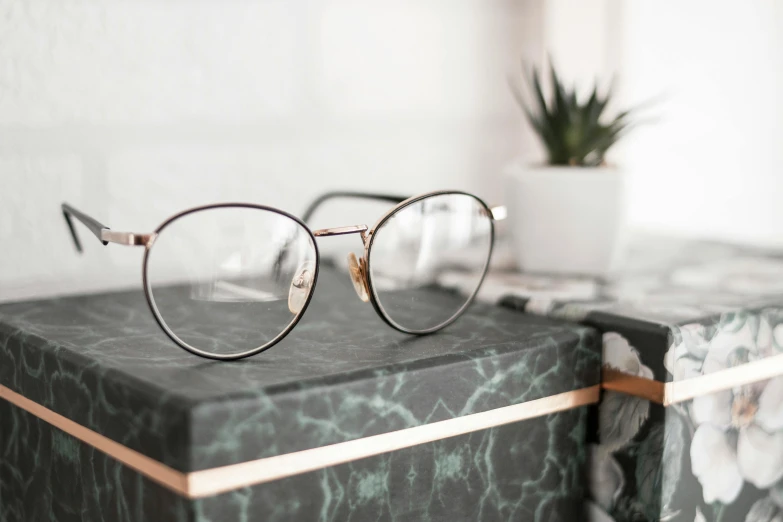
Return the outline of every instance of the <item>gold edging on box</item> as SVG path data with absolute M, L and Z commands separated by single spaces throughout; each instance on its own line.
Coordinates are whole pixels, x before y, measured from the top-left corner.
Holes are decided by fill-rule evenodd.
M 0 385 L 0 398 L 5 400 L 106 454 L 110 456 L 152 480 L 180 494 L 187 495 L 187 479 L 186 475 L 104 436 L 69 419 L 15 392 L 4 386 Z
M 600 395 L 600 384 L 522 403 L 414 427 L 306 450 L 220 467 L 186 473 L 178 471 L 128 448 L 34 402 L 0 384 L 0 397 L 87 444 L 112 457 L 150 479 L 179 494 L 192 499 L 215 495 L 233 490 L 300 474 L 422 444 L 597 403 Z
M 631 375 L 607 366 L 602 367 L 602 388 L 606 390 L 615 391 L 649 400 L 656 403 L 663 404 L 665 401 L 665 383 L 659 381 Z
M 692 399 L 696 397 L 736 387 L 770 379 L 783 375 L 783 354 L 757 360 L 734 367 L 692 378 L 666 383 L 667 391 L 667 404 L 672 404 Z
M 783 375 L 783 354 L 746 363 L 742 365 L 699 376 L 672 382 L 663 382 L 627 374 L 607 366 L 602 368 L 602 387 L 607 390 L 616 391 L 646 399 L 667 406 L 725 390 L 766 380 Z

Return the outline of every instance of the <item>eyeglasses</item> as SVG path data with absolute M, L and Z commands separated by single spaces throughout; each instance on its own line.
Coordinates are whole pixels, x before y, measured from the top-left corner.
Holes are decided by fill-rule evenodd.
M 78 252 L 83 251 L 72 219 L 82 222 L 105 246 L 109 243 L 145 247 L 142 270 L 143 290 L 153 315 L 160 327 L 177 345 L 199 356 L 222 360 L 234 360 L 260 353 L 282 340 L 300 320 L 310 302 L 319 272 L 319 251 L 316 238 L 359 233 L 364 246 L 364 256 L 348 255 L 348 272 L 359 299 L 370 304 L 389 326 L 408 334 L 429 334 L 448 326 L 464 312 L 475 297 L 487 271 L 494 243 L 494 221 L 503 217 L 504 207 L 490 208 L 475 195 L 454 191 L 437 191 L 410 198 L 351 192 L 332 192 L 319 197 L 307 209 L 302 219 L 268 206 L 244 203 L 224 203 L 207 205 L 185 210 L 166 220 L 152 233 L 116 232 L 64 202 L 61 207 Z M 305 223 L 324 202 L 338 198 L 360 198 L 396 204 L 371 228 L 361 225 L 312 230 Z M 467 275 L 473 291 L 459 295 L 440 285 L 441 274 L 457 266 Z

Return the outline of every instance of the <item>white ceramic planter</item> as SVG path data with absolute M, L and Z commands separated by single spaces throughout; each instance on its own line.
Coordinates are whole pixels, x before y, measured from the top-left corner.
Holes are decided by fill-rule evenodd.
M 611 268 L 615 254 L 623 214 L 624 182 L 622 174 L 617 168 L 609 167 L 586 168 L 576 167 L 530 166 L 518 162 L 509 166 L 506 173 L 509 226 L 517 259 L 522 270 L 533 272 L 581 274 L 599 276 L 605 275 Z

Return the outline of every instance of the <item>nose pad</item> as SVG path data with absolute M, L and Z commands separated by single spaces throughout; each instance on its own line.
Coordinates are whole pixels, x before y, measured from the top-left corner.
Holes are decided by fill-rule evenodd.
M 366 271 L 366 266 L 363 258 L 359 260 L 353 252 L 348 255 L 348 260 L 349 274 L 355 290 L 359 298 L 364 302 L 369 302 L 369 291 L 367 286 Z
M 305 262 L 296 271 L 290 286 L 288 300 L 288 306 L 291 313 L 295 314 L 299 314 L 304 307 L 310 294 L 312 288 L 314 272 L 314 262 Z

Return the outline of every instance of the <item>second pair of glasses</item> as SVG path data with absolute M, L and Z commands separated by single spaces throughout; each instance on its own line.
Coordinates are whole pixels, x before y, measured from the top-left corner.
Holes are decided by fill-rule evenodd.
M 290 332 L 306 311 L 318 278 L 320 257 L 316 238 L 358 233 L 364 245 L 363 257 L 348 255 L 349 274 L 359 298 L 370 302 L 383 320 L 395 329 L 411 334 L 428 334 L 446 327 L 462 314 L 475 297 L 487 271 L 494 244 L 494 220 L 501 217 L 502 208 L 491 209 L 475 195 L 456 191 L 437 191 L 409 198 L 386 195 L 345 192 L 326 193 L 311 204 L 301 219 L 272 207 L 246 203 L 221 203 L 192 208 L 172 216 L 151 233 L 116 232 L 64 202 L 62 210 L 78 251 L 82 248 L 72 220 L 77 219 L 103 242 L 145 247 L 142 274 L 144 292 L 154 318 L 166 334 L 181 347 L 197 355 L 214 359 L 229 360 L 251 356 L 272 347 Z M 322 203 L 334 198 L 365 198 L 396 204 L 371 227 L 358 225 L 312 230 L 305 224 Z M 441 275 L 457 265 L 467 274 L 472 291 L 458 296 L 442 286 Z

